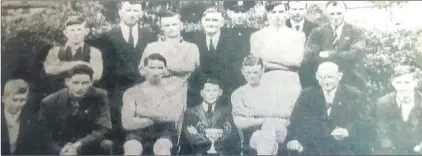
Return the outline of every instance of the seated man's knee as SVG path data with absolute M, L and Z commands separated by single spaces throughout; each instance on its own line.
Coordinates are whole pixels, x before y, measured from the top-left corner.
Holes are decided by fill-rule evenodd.
M 125 142 L 123 146 L 124 150 L 124 155 L 141 155 L 143 152 L 143 148 L 142 143 L 137 140 L 129 140 Z
M 153 149 L 155 155 L 171 155 L 172 142 L 170 140 L 166 138 L 162 138 L 158 139 L 154 144 Z
M 250 146 L 255 149 L 256 149 L 258 155 L 274 155 L 277 153 L 278 149 L 278 144 L 276 139 L 274 133 L 269 132 L 266 130 L 258 130 L 253 133 L 251 138 L 250 141 Z

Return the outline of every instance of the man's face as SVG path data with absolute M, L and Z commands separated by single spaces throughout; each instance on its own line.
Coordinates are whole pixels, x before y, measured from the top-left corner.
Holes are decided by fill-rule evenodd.
M 179 37 L 182 27 L 182 23 L 178 17 L 176 16 L 172 16 L 174 17 L 163 17 L 161 20 L 161 24 L 160 22 L 162 33 L 163 31 L 164 36 L 168 38 L 172 38 Z
M 146 66 L 144 68 L 147 81 L 148 81 L 153 84 L 158 84 L 161 80 L 166 70 L 166 68 L 164 62 L 157 60 L 148 60 L 148 62 Z
M 247 14 L 246 12 L 242 12 L 238 11 L 227 10 L 227 13 L 230 18 L 234 24 L 238 25 L 239 24 L 243 24 L 243 23 L 246 19 L 247 18 Z
M 76 24 L 70 25 L 65 28 L 64 33 L 68 40 L 70 42 L 74 44 L 79 44 L 83 42 L 84 42 L 85 37 L 89 32 L 90 31 L 86 28 L 85 23 L 81 24 Z
M 337 87 L 342 77 L 342 73 L 338 72 L 338 69 L 330 68 L 332 69 L 325 68 L 327 69 L 322 69 L 318 70 L 317 75 L 317 79 L 322 89 L 326 91 L 331 91 Z
M 141 18 L 143 13 L 142 10 L 142 5 L 140 4 L 131 4 L 128 2 L 124 2 L 118 12 L 121 20 L 127 25 L 130 26 L 132 26 L 136 24 L 140 21 Z
M 331 24 L 337 26 L 343 23 L 346 10 L 344 5 L 342 4 L 337 4 L 339 5 L 335 6 L 330 5 L 326 8 L 327 14 L 328 19 Z
M 299 21 L 303 20 L 307 10 L 306 9 L 306 4 L 305 2 L 297 1 L 291 1 L 289 4 L 290 8 L 289 11 L 290 17 L 294 20 Z
M 206 14 L 202 19 L 202 25 L 206 34 L 214 34 L 218 32 L 223 25 L 224 23 L 221 13 L 216 12 L 214 13 L 206 13 Z
M 11 95 L 7 97 L 4 98 L 5 109 L 7 109 L 9 113 L 14 114 L 15 114 L 21 110 L 22 108 L 26 103 L 28 99 L 28 93 L 23 93 L 25 94 L 19 94 Z
M 279 26 L 283 25 L 288 16 L 286 12 L 285 7 L 284 5 L 278 5 L 274 7 L 273 10 L 269 11 L 267 15 L 268 17 L 268 19 L 271 25 Z
M 223 91 L 222 90 L 219 86 L 219 85 L 211 83 L 206 83 L 205 82 L 204 87 L 201 91 L 201 95 L 203 99 L 206 103 L 211 104 L 215 103 L 222 94 Z
M 92 81 L 88 74 L 77 74 L 69 78 L 66 78 L 66 84 L 69 90 L 70 95 L 76 98 L 79 98 L 84 97 L 88 90 L 92 85 Z
M 407 92 L 412 91 L 417 87 L 418 83 L 417 81 L 412 74 L 407 74 L 393 78 L 392 83 L 393 86 L 397 92 Z
M 254 85 L 259 85 L 262 75 L 264 71 L 262 66 L 258 65 L 254 65 L 256 66 L 244 66 L 242 69 L 242 73 L 245 78 L 245 80 L 249 83 L 247 84 Z

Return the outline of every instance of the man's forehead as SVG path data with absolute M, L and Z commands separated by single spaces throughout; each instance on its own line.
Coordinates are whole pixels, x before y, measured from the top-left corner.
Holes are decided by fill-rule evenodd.
M 330 62 L 327 62 L 320 64 L 318 68 L 318 72 L 321 73 L 337 73 L 339 70 L 339 68 L 337 64 Z
M 294 8 L 306 8 L 307 3 L 302 1 L 292 1 L 290 2 L 289 3 L 289 7 Z
M 76 28 L 85 27 L 86 26 L 86 22 L 79 24 L 74 24 L 66 26 L 66 28 L 71 28 L 69 29 Z
M 326 9 L 326 10 L 328 13 L 335 12 L 345 12 L 346 10 L 345 6 L 343 4 L 339 4 L 335 6 L 332 5 L 328 5 Z
M 169 17 L 162 17 L 161 20 L 161 24 L 171 24 L 180 22 L 180 20 L 178 16 L 176 14 L 175 16 Z
M 129 2 L 123 2 L 121 7 L 122 9 L 129 8 L 138 9 L 142 9 L 142 5 L 138 3 L 132 4 Z
M 204 18 L 211 19 L 218 19 L 222 18 L 222 17 L 221 13 L 217 12 L 209 12 L 205 14 L 204 17 Z

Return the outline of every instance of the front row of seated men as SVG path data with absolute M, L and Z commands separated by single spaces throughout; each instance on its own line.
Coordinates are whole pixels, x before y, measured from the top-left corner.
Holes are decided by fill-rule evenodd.
M 217 80 L 209 78 L 204 81 L 201 92 L 202 102 L 195 107 L 187 109 L 182 97 L 175 96 L 172 90 L 182 86 L 166 86 L 168 80 L 162 76 L 166 71 L 166 60 L 160 54 L 152 54 L 144 60 L 146 81 L 136 85 L 126 91 L 123 99 L 122 118 L 122 126 L 127 132 L 124 148 L 126 155 L 154 154 L 159 155 L 177 154 L 182 151 L 186 154 L 219 154 L 274 155 L 282 151 L 307 155 L 314 154 L 369 154 L 373 151 L 378 154 L 421 154 L 422 138 L 422 106 L 421 102 L 422 94 L 416 90 L 418 80 L 415 74 L 415 68 L 408 66 L 400 66 L 394 70 L 392 81 L 395 92 L 380 98 L 376 104 L 369 105 L 358 90 L 340 83 L 342 76 L 341 69 L 335 62 L 325 62 L 320 64 L 316 73 L 320 86 L 304 89 L 293 107 L 277 103 L 277 93 L 270 93 L 259 85 L 263 70 L 262 59 L 250 56 L 244 58 L 242 71 L 247 83 L 232 94 L 232 109 L 219 105 L 222 88 Z M 48 154 L 72 155 L 81 154 L 103 154 L 105 134 L 111 129 L 107 92 L 101 89 L 92 87 L 93 71 L 88 65 L 77 65 L 68 71 L 65 81 L 67 87 L 52 94 L 43 99 L 39 116 L 39 120 L 43 135 L 30 135 L 38 132 L 31 123 L 39 124 L 24 116 L 27 106 L 29 85 L 21 80 L 11 80 L 6 84 L 2 101 L 4 108 L 2 112 L 2 136 L 9 139 L 2 139 L 2 150 L 2 154 Z M 372 124 L 376 125 L 376 131 L 372 132 Z M 22 139 L 30 140 L 34 139 L 39 141 L 26 141 Z M 373 115 L 370 119 L 370 107 Z M 40 138 L 46 138 L 44 143 Z

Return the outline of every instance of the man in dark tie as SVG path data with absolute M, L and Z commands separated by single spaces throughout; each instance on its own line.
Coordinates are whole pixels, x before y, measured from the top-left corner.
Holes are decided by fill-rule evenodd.
M 287 148 L 292 151 L 307 155 L 318 155 L 355 154 L 367 154 L 369 148 L 368 141 L 362 137 L 366 130 L 368 114 L 367 105 L 360 91 L 352 87 L 345 85 L 340 82 L 343 76 L 339 69 L 338 65 L 332 62 L 324 62 L 318 66 L 318 69 L 316 74 L 319 85 L 302 90 L 302 92 L 297 101 L 292 112 L 287 138 Z
M 145 28 L 141 28 L 141 18 L 143 15 L 143 3 L 136 1 L 121 1 L 118 5 L 118 14 L 121 21 L 117 27 L 104 34 L 97 39 L 93 40 L 93 44 L 98 45 L 99 48 L 103 49 L 104 61 L 104 77 L 101 82 L 102 87 L 109 92 L 110 100 L 110 105 L 113 127 L 110 138 L 115 142 L 116 147 L 115 152 L 119 154 L 123 152 L 121 147 L 124 137 L 121 126 L 120 119 L 120 111 L 122 104 L 122 97 L 124 91 L 138 82 L 143 80 L 139 72 L 138 67 L 143 51 L 147 44 L 157 40 L 156 34 Z
M 343 67 L 345 75 L 342 80 L 344 83 L 355 87 L 364 92 L 367 90 L 364 78 L 361 74 L 363 71 L 364 49 L 367 47 L 364 39 L 363 32 L 356 27 L 350 24 L 345 22 L 344 18 L 346 11 L 346 7 L 345 2 L 331 1 L 326 4 L 326 14 L 329 20 L 329 23 L 316 28 L 310 33 L 307 41 L 305 57 L 304 58 L 304 62 L 310 63 L 310 67 L 312 67 L 312 71 L 316 71 L 317 65 L 324 60 L 334 60 L 340 63 L 339 65 Z M 311 72 L 307 74 L 312 74 L 315 72 Z
M 395 91 L 384 96 L 379 99 L 376 105 L 374 105 L 373 111 L 377 128 L 377 140 L 375 144 L 376 154 L 391 155 L 418 155 L 422 154 L 422 149 L 421 151 L 422 143 L 422 106 L 421 102 L 422 94 L 416 90 L 418 83 L 417 71 L 414 67 L 406 65 L 400 65 L 395 68 L 391 81 Z
M 200 104 L 192 108 L 190 108 L 185 112 L 183 128 L 183 135 L 186 143 L 184 149 L 185 154 L 212 154 L 235 155 L 240 154 L 240 141 L 237 129 L 234 124 L 230 109 L 226 106 L 222 106 L 219 100 L 223 93 L 223 91 L 220 86 L 220 82 L 216 79 L 211 78 L 206 80 L 200 93 L 203 100 Z M 207 128 L 208 130 L 215 129 L 219 129 L 222 133 L 215 142 L 215 152 L 211 148 L 211 142 L 208 135 Z
M 286 22 L 286 26 L 288 27 L 304 33 L 307 39 L 313 29 L 317 27 L 318 25 L 306 19 L 305 16 L 307 12 L 307 3 L 302 1 L 290 1 L 286 4 L 288 4 L 288 11 L 290 15 L 290 17 Z M 312 86 L 318 85 L 317 81 L 313 75 L 314 71 L 312 71 L 312 64 L 304 59 L 301 64 L 299 71 L 299 75 L 300 81 L 302 88 L 306 88 Z
M 212 7 L 205 10 L 202 17 L 201 22 L 204 31 L 195 33 L 191 39 L 193 43 L 194 43 L 198 46 L 200 54 L 200 67 L 194 72 L 189 80 L 188 99 L 188 107 L 196 105 L 202 100 L 199 94 L 200 91 L 202 78 L 211 76 L 221 80 L 224 94 L 221 98 L 223 101 L 227 100 L 227 96 L 230 96 L 231 92 L 241 85 L 244 80 L 240 72 L 242 57 L 243 53 L 247 53 L 247 51 L 243 51 L 242 48 L 238 48 L 234 42 L 235 38 L 231 38 L 231 33 L 222 28 L 224 24 L 224 20 L 222 14 L 218 9 Z

